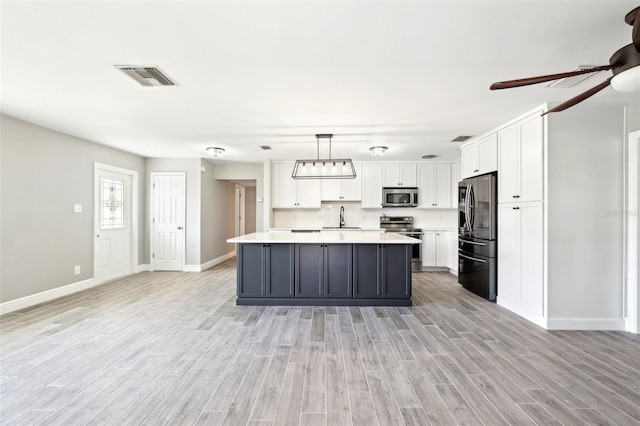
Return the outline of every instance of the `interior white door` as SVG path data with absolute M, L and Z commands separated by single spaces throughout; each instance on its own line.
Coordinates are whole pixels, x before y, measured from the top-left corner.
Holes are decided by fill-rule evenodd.
M 127 174 L 105 169 L 96 168 L 95 183 L 95 220 L 96 240 L 94 247 L 94 281 L 102 282 L 124 276 L 132 273 L 132 203 L 133 199 L 132 176 Z
M 153 270 L 178 271 L 183 270 L 184 263 L 185 185 L 185 173 L 152 173 L 153 191 L 153 212 L 152 225 L 153 241 L 152 264 Z
M 235 236 L 241 236 L 246 234 L 245 225 L 245 215 L 246 211 L 245 202 L 245 187 L 240 185 L 236 185 L 235 198 Z

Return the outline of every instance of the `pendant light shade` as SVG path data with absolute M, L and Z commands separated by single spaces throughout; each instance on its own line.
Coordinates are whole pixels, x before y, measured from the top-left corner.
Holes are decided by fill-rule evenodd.
M 331 159 L 331 141 L 334 134 L 316 134 L 317 144 L 317 159 L 306 159 L 296 160 L 292 174 L 292 179 L 352 179 L 356 177 L 355 169 L 351 159 Z M 321 138 L 329 138 L 329 158 L 320 159 L 319 155 L 319 142 Z

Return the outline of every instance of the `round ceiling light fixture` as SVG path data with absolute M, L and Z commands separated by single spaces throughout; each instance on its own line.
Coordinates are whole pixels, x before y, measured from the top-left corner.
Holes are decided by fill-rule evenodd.
M 386 151 L 387 151 L 388 147 L 384 146 L 373 146 L 375 147 L 371 147 L 370 150 L 371 155 L 376 156 L 381 156 L 385 155 Z
M 214 157 L 220 157 L 224 156 L 225 152 L 225 150 L 224 148 L 216 147 L 207 147 L 206 150 L 208 153 Z
M 426 154 L 428 155 L 423 155 L 422 158 L 424 159 L 428 159 L 426 160 L 432 159 L 437 157 L 437 155 L 433 154 Z

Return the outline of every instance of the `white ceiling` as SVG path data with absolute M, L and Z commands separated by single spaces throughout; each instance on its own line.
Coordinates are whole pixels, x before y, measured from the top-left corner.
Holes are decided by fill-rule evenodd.
M 437 154 L 442 161 L 459 158 L 459 145 L 448 142 L 459 135 L 478 135 L 543 103 L 563 101 L 604 80 L 611 73 L 603 71 L 570 89 L 547 88 L 542 85 L 499 91 L 488 91 L 491 82 L 573 70 L 579 65 L 605 65 L 614 51 L 631 42 L 631 27 L 624 23 L 624 15 L 639 4 L 635 1 L 494 1 L 334 2 L 88 1 L 1 1 L 1 107 L 3 113 L 88 140 L 148 157 L 207 157 L 206 146 L 220 146 L 228 150 L 224 160 L 258 162 L 264 159 L 316 158 L 316 133 L 333 133 L 333 157 L 349 157 L 359 160 L 371 159 L 367 148 L 378 144 L 390 147 L 386 160 L 419 160 L 423 154 Z M 176 87 L 142 88 L 113 65 L 157 65 L 180 85 Z M 584 102 L 638 101 L 638 94 L 622 96 L 608 88 Z M 326 157 L 326 141 L 321 142 L 321 157 Z M 259 145 L 271 145 L 272 151 L 261 151 Z

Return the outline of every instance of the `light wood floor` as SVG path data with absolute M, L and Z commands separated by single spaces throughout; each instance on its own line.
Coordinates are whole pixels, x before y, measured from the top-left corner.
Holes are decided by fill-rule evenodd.
M 617 332 L 547 332 L 461 289 L 454 276 L 444 273 L 414 273 L 413 308 L 285 307 L 235 307 L 235 263 L 229 262 L 202 273 L 144 273 L 29 309 L 1 316 L 0 424 L 47 425 L 105 424 L 304 425 L 445 425 L 608 424 L 627 425 L 640 423 L 640 336 Z

